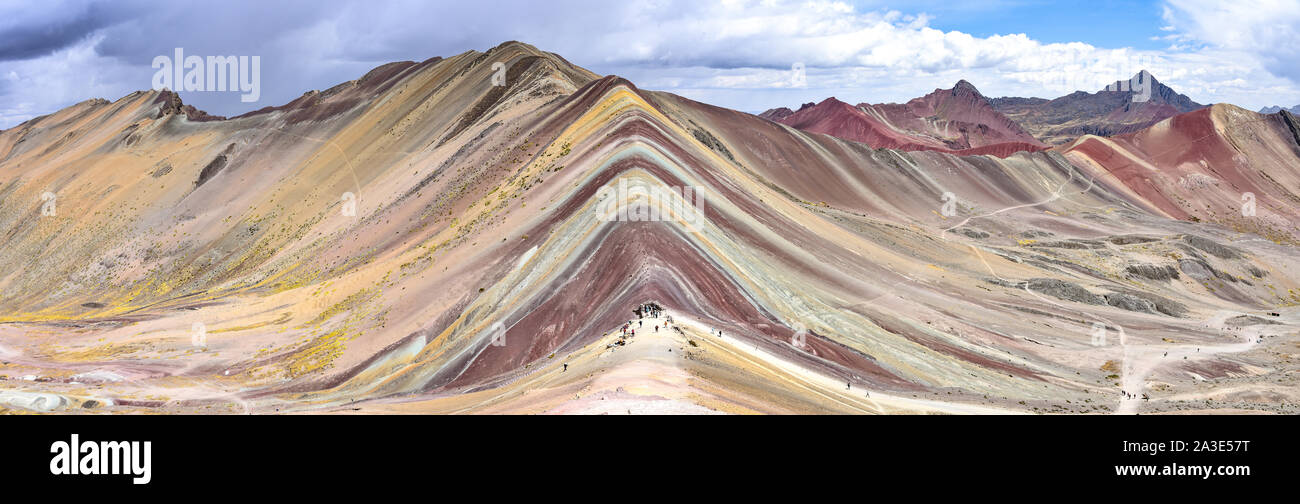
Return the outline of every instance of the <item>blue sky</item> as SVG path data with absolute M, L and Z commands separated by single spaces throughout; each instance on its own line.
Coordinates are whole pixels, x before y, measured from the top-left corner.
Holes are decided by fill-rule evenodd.
M 1093 91 L 1146 68 L 1164 83 L 1202 103 L 1229 102 L 1248 108 L 1300 104 L 1300 1 L 1259 0 L 1248 6 L 1208 0 L 1053 2 L 1030 0 L 951 1 L 809 0 L 608 0 L 431 2 L 423 0 L 230 0 L 222 2 L 152 2 L 141 0 L 0 0 L 0 129 L 93 97 L 113 99 L 152 85 L 152 60 L 182 46 L 188 55 L 258 55 L 263 63 L 259 101 L 242 103 L 237 92 L 181 92 L 186 102 L 223 116 L 287 102 L 306 92 L 357 78 L 371 68 L 387 62 L 486 50 L 505 40 L 522 40 L 597 72 L 619 74 L 646 88 L 668 91 L 713 104 L 753 112 L 835 96 L 849 102 L 900 102 L 967 79 L 987 95 L 1056 97 L 1077 90 Z M 804 82 L 791 79 L 796 64 L 807 68 Z
M 1161 2 L 1102 0 L 1083 2 L 1025 1 L 987 2 L 937 2 L 907 3 L 934 16 L 930 26 L 943 30 L 955 30 L 981 37 L 999 34 L 1024 33 L 1033 39 L 1048 43 L 1084 42 L 1100 47 L 1133 47 L 1139 49 L 1159 49 L 1166 45 L 1150 38 L 1163 35 L 1159 28 L 1163 26 Z

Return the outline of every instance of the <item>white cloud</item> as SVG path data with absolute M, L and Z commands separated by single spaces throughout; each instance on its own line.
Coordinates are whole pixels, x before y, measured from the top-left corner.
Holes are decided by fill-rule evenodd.
M 1175 45 L 1163 51 L 1097 47 L 1086 43 L 1043 43 L 1021 34 L 1002 34 L 983 37 L 931 28 L 926 14 L 909 15 L 894 10 L 858 11 L 848 4 L 829 0 L 796 1 L 734 2 L 713 5 L 679 4 L 653 13 L 654 24 L 634 16 L 624 16 L 618 27 L 590 49 L 594 56 L 627 72 L 634 81 L 670 84 L 669 90 L 748 111 L 821 99 L 827 93 L 844 93 L 847 101 L 902 101 L 965 77 L 990 96 L 1012 95 L 1053 97 L 1079 90 L 1094 91 L 1146 68 L 1163 82 L 1201 102 L 1231 102 L 1254 109 L 1298 93 L 1295 80 L 1287 80 L 1300 58 L 1291 57 L 1285 70 L 1269 61 L 1282 61 L 1271 48 L 1286 42 L 1289 48 L 1300 48 L 1289 12 L 1300 3 L 1271 2 L 1249 16 L 1236 16 L 1236 12 L 1251 7 L 1231 7 L 1232 12 L 1214 11 L 1212 2 L 1176 2 L 1164 8 L 1166 37 Z M 787 69 L 797 61 L 807 65 L 808 88 L 789 90 Z M 1195 18 L 1205 26 L 1192 31 L 1179 16 L 1191 7 L 1200 7 Z M 758 102 L 760 88 L 769 88 L 786 101 Z M 1217 18 L 1227 16 L 1231 29 L 1216 30 Z M 721 88 L 750 90 L 730 97 Z M 658 67 L 647 70 L 636 65 L 654 62 Z M 636 51 L 618 49 L 620 41 L 626 43 Z
M 1293 0 L 1264 0 L 1248 2 L 1222 2 L 1210 0 L 1170 0 L 1163 13 L 1164 19 L 1171 26 L 1179 41 L 1192 46 L 1203 45 L 1234 54 L 1236 58 L 1250 58 L 1277 76 L 1300 83 L 1300 2 Z
M 39 59 L 7 62 L 4 68 L 4 107 L 0 108 L 0 127 L 6 128 L 30 119 L 91 98 L 108 96 L 114 98 L 127 94 L 119 90 L 149 87 L 131 84 L 135 73 L 130 67 L 96 53 L 94 47 L 101 38 L 93 37 Z
M 1162 6 L 1161 38 L 1172 45 L 1162 50 L 1099 47 L 1083 42 L 1045 43 L 1017 33 L 982 36 L 933 28 L 927 13 L 863 8 L 835 0 L 657 0 L 642 2 L 574 1 L 557 5 L 527 0 L 480 0 L 474 4 L 395 0 L 379 8 L 346 0 L 299 1 L 232 0 L 217 5 L 176 6 L 124 1 L 136 10 L 117 14 L 117 24 L 85 23 L 93 32 L 80 39 L 74 30 L 62 35 L 76 43 L 35 59 L 0 61 L 0 128 L 93 97 L 116 98 L 149 85 L 151 57 L 184 46 L 190 54 L 258 54 L 263 60 L 263 101 L 252 108 L 287 102 L 309 89 L 324 89 L 389 61 L 453 55 L 468 49 L 484 50 L 506 40 L 523 40 L 601 73 L 617 73 L 648 89 L 660 89 L 747 112 L 817 100 L 833 95 L 848 101 L 903 101 L 966 78 L 987 95 L 1057 97 L 1078 90 L 1094 91 L 1146 68 L 1167 84 L 1201 102 L 1230 102 L 1250 108 L 1300 102 L 1300 39 L 1300 2 L 1267 1 L 1247 7 L 1200 0 L 1171 0 Z M 236 97 L 207 93 L 185 96 L 185 101 L 223 116 L 249 111 Z M 41 20 L 58 19 L 77 5 L 65 2 L 43 11 L 25 6 L 27 22 L 41 32 Z M 807 87 L 792 86 L 789 69 L 798 62 L 806 66 Z

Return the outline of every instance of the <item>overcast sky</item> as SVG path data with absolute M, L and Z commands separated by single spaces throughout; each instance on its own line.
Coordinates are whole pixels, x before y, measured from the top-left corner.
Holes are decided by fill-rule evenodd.
M 644 88 L 669 91 L 713 104 L 753 112 L 836 96 L 847 102 L 901 102 L 966 78 L 986 95 L 1056 97 L 1079 89 L 1093 91 L 1145 68 L 1164 83 L 1202 103 L 1229 102 L 1248 108 L 1300 105 L 1300 1 L 1224 2 L 1208 0 L 1045 2 L 1029 0 L 973 1 L 748 1 L 656 0 L 544 1 L 224 0 L 219 2 L 55 0 L 0 0 L 0 129 L 90 98 L 114 99 L 152 85 L 154 58 L 182 47 L 188 56 L 261 56 L 260 101 L 242 104 L 239 92 L 181 92 L 184 101 L 215 114 L 232 115 L 292 100 L 306 91 L 355 79 L 379 64 L 486 50 L 506 40 L 519 40 L 556 53 L 599 74 L 620 74 Z M 806 68 L 803 84 L 791 77 L 796 63 Z

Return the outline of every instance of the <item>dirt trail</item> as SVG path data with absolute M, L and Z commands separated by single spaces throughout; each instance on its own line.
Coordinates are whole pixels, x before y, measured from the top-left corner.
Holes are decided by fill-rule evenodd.
M 712 330 L 708 325 L 692 319 L 674 316 L 678 325 L 689 327 L 709 342 L 719 342 L 718 348 L 749 359 L 758 364 L 774 367 L 792 377 L 791 383 L 799 383 L 806 388 L 806 393 L 813 393 L 865 413 L 904 413 L 991 414 L 1023 414 L 1024 412 L 965 403 L 937 401 L 902 397 L 856 387 L 846 391 L 842 380 L 811 370 L 751 344 L 746 343 L 725 331 L 722 337 L 710 334 Z
M 1268 326 L 1264 325 L 1239 327 L 1233 334 L 1242 340 L 1236 343 L 1212 346 L 1182 345 L 1175 346 L 1131 345 L 1124 345 L 1122 389 L 1133 395 L 1129 397 L 1122 396 L 1115 414 L 1137 414 L 1143 401 L 1141 397 L 1146 390 L 1146 379 L 1160 366 L 1187 360 L 1204 360 L 1218 355 L 1243 352 L 1251 349 L 1260 341 L 1261 333 Z M 1241 315 L 1252 315 L 1247 313 L 1223 310 L 1218 312 L 1206 322 L 1207 326 L 1228 333 L 1225 323 L 1227 319 Z
M 344 412 L 381 413 L 635 414 L 804 413 L 811 412 L 880 413 L 1016 414 L 1021 412 L 971 404 L 898 397 L 854 386 L 847 391 L 842 380 L 811 370 L 728 332 L 721 338 L 710 333 L 710 325 L 669 311 L 675 323 L 665 328 L 665 318 L 645 318 L 624 346 L 608 346 L 620 339 L 618 327 L 583 349 L 547 360 L 511 382 L 475 392 L 422 398 L 396 398 L 352 404 Z M 761 386 L 755 390 L 736 390 L 727 385 L 739 376 Z

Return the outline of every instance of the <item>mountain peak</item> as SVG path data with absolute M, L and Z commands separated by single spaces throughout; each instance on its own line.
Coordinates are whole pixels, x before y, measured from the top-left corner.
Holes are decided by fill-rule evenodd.
M 1111 136 L 1139 130 L 1173 116 L 1190 112 L 1205 107 L 1190 98 L 1159 82 L 1150 71 L 1142 69 L 1129 79 L 1117 81 L 1094 93 L 1078 91 L 1047 101 L 1024 99 L 999 99 L 992 102 L 995 108 L 1043 141 L 1056 144 L 1068 143 L 1083 135 Z
M 1138 86 L 1145 86 L 1150 85 L 1153 91 L 1158 90 L 1162 87 L 1168 88 L 1156 79 L 1153 74 L 1144 69 L 1139 71 L 1130 78 L 1123 80 L 1118 80 L 1113 83 L 1108 85 L 1099 92 L 1132 91 L 1136 91 L 1142 89 Z
M 977 88 L 972 84 L 964 79 L 960 79 L 952 88 L 954 91 L 961 90 L 973 92 L 978 94 L 979 92 Z
M 217 116 L 209 114 L 206 111 L 200 110 L 191 105 L 184 104 L 179 94 L 169 89 L 164 89 L 160 91 L 155 91 L 156 97 L 151 103 L 159 105 L 158 111 L 155 118 L 161 118 L 168 115 L 184 115 L 189 121 L 217 121 L 227 119 L 223 116 Z
M 976 87 L 966 80 L 962 79 L 957 82 L 948 92 L 954 97 L 962 97 L 975 102 L 982 102 L 987 101 Z M 941 92 L 943 90 L 937 90 Z
M 514 40 L 510 40 L 501 43 L 487 51 L 488 53 L 492 53 L 503 50 L 512 49 L 521 50 L 527 52 L 540 53 L 541 51 L 532 45 L 522 42 Z
M 821 102 L 815 105 L 819 107 L 826 105 L 838 105 L 836 104 L 848 105 L 847 103 L 840 100 L 833 96 L 832 96 L 825 99 Z

